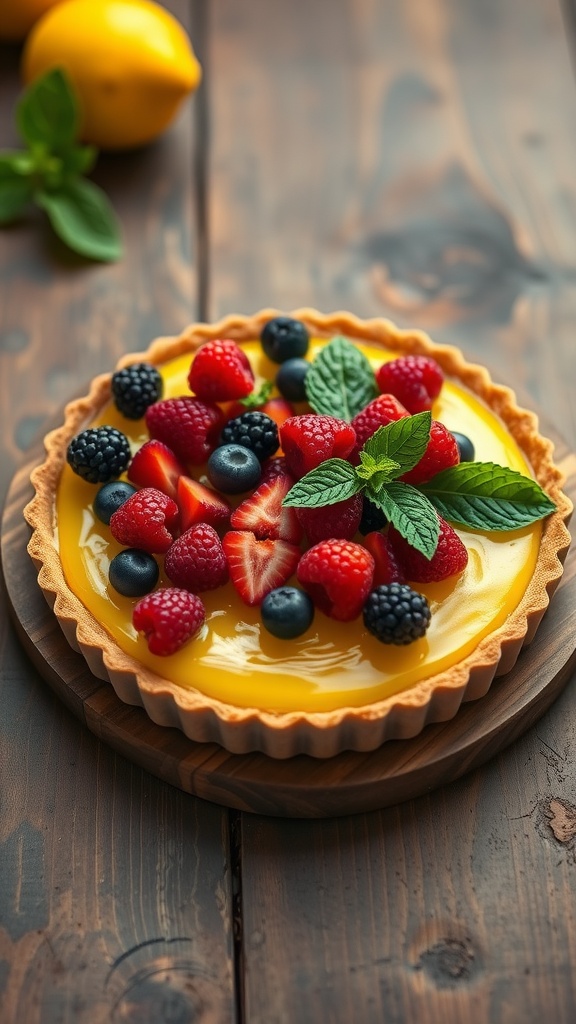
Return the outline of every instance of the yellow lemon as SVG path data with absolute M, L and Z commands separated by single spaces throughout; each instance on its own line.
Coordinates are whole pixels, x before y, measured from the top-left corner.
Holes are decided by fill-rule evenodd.
M 185 96 L 197 87 L 201 78 L 201 69 L 186 33 L 178 21 L 166 10 L 151 0 L 64 0 L 43 16 L 35 25 L 25 43 L 22 60 L 22 73 L 27 84 L 54 67 L 61 67 L 67 72 L 77 92 L 81 109 L 81 135 L 83 140 L 104 149 L 124 149 L 147 143 L 162 133 L 172 120 Z
M 48 9 L 62 0 L 0 0 L 0 39 L 14 41 L 23 40 L 32 26 Z

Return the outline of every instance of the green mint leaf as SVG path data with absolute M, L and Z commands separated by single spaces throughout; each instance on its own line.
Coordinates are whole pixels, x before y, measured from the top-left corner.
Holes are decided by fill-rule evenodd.
M 356 467 L 356 472 L 358 477 L 363 480 L 375 479 L 378 476 L 382 483 L 387 480 L 391 480 L 398 475 L 399 465 L 396 461 L 385 456 L 380 456 L 376 459 L 365 451 L 360 451 L 360 465 Z
M 254 409 L 266 403 L 270 396 L 273 390 L 273 383 L 265 379 L 256 390 L 256 388 L 247 396 L 239 400 L 240 404 L 247 409 Z
M 62 169 L 63 176 L 69 179 L 77 176 L 81 176 L 90 172 L 94 166 L 98 153 L 97 148 L 92 146 L 74 146 L 69 149 L 62 151 L 60 155 L 61 159 Z
M 13 167 L 8 159 L 2 158 L 0 162 L 0 224 L 10 224 L 21 216 L 32 198 L 33 190 L 32 185 L 28 178 L 24 177 Z
M 419 488 L 429 498 L 443 518 L 470 528 L 493 531 L 508 531 L 521 528 L 549 515 L 556 507 L 536 481 L 514 470 L 492 463 L 470 463 L 466 462 L 442 471 Z
M 105 193 L 93 183 L 84 179 L 77 179 L 63 184 L 59 192 L 36 192 L 35 199 L 45 211 L 56 234 L 74 251 L 89 258 L 102 261 L 115 261 L 121 256 L 122 248 L 118 223 Z
M 375 494 L 368 483 L 367 497 L 380 508 L 392 524 L 411 546 L 423 554 L 426 558 L 431 559 L 436 550 L 439 536 L 439 520 L 431 501 L 413 486 L 397 481 L 388 484 L 380 493 Z
M 309 404 L 316 413 L 334 416 L 349 422 L 376 396 L 377 390 L 374 374 L 369 362 L 357 346 L 342 337 L 336 336 L 319 353 L 313 361 L 305 379 L 305 389 Z
M 283 506 L 315 508 L 333 504 L 351 497 L 362 489 L 362 482 L 358 480 L 354 467 L 348 462 L 337 457 L 326 461 L 308 473 L 293 486 L 283 500 Z
M 24 141 L 30 145 L 41 143 L 53 151 L 68 147 L 75 139 L 78 128 L 78 109 L 75 94 L 64 71 L 59 68 L 55 68 L 36 80 L 26 89 L 17 105 L 16 112 L 16 120 L 19 131 Z
M 393 459 L 399 468 L 393 473 L 394 477 L 399 477 L 414 467 L 421 459 L 426 449 L 430 437 L 431 415 L 429 410 L 412 416 L 402 418 L 379 428 L 364 444 L 362 451 L 377 461 L 382 458 Z

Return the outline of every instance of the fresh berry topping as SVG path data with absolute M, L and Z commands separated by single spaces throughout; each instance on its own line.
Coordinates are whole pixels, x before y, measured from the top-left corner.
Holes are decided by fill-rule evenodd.
M 376 505 L 364 494 L 362 515 L 359 527 L 359 531 L 364 536 L 372 532 L 381 530 L 388 522 L 387 518 L 381 509 Z
M 394 582 L 387 585 L 379 585 L 370 594 L 364 607 L 363 618 L 365 627 L 379 640 L 384 643 L 399 645 L 407 645 L 424 636 L 430 623 L 431 615 L 427 599 L 407 585 Z
M 363 542 L 374 558 L 374 569 L 373 586 L 398 582 L 405 583 L 406 577 L 394 554 L 387 536 L 379 531 L 374 531 L 366 535 Z
M 290 401 L 297 402 L 306 400 L 305 380 L 311 364 L 303 358 L 297 357 L 287 360 L 282 364 L 276 376 L 275 380 L 276 386 L 284 398 Z
M 267 400 L 259 409 L 272 419 L 276 424 L 279 429 L 286 420 L 295 414 L 294 406 L 284 397 L 278 396 Z
M 374 560 L 369 551 L 359 544 L 350 541 L 338 539 L 330 539 L 322 541 L 307 551 L 300 560 L 297 572 L 298 580 L 309 594 L 317 607 L 328 616 L 340 621 L 348 621 L 358 617 L 372 587 Z
M 227 422 L 222 431 L 221 438 L 221 444 L 229 444 L 240 445 L 250 450 L 262 461 L 271 456 L 277 451 L 279 443 L 278 428 L 273 420 L 263 412 L 255 410 L 246 412 Z
M 305 532 L 309 543 L 314 544 L 329 538 L 352 539 L 357 531 L 361 520 L 363 501 L 361 494 L 357 494 L 337 503 L 316 508 L 303 507 L 296 509 L 298 519 Z
M 383 394 L 374 399 L 359 413 L 353 419 L 351 424 L 356 433 L 357 438 L 355 447 L 350 459 L 353 463 L 358 462 L 360 450 L 368 439 L 381 427 L 410 415 L 404 407 L 393 395 Z
M 309 628 L 314 618 L 314 605 L 308 594 L 297 588 L 289 586 L 282 586 L 273 590 L 264 597 L 261 607 L 262 624 L 272 635 L 281 639 L 293 639 L 299 636 Z
M 257 489 L 234 510 L 230 518 L 231 527 L 235 530 L 250 530 L 259 539 L 281 539 L 297 544 L 302 540 L 303 530 L 298 520 L 296 508 L 283 507 L 282 503 L 293 484 L 292 477 L 284 475 L 259 485 Z
M 259 540 L 249 531 L 229 531 L 224 537 L 222 542 L 228 563 L 231 580 L 243 601 L 249 605 L 259 605 L 268 593 L 286 582 L 295 571 L 301 554 L 299 547 L 286 541 L 269 539 Z
M 199 632 L 205 622 L 205 610 L 201 599 L 196 595 L 178 588 L 162 588 L 142 598 L 134 607 L 132 619 L 134 628 L 145 635 L 150 652 L 155 655 L 166 656 L 175 653 L 189 640 Z
M 228 567 L 220 539 L 214 528 L 207 523 L 200 523 L 191 527 L 172 544 L 165 556 L 165 570 L 168 577 L 175 586 L 197 593 L 216 588 L 228 581 Z
M 159 567 L 155 558 L 145 551 L 134 548 L 127 548 L 118 553 L 111 561 L 109 567 L 109 581 L 113 588 L 119 593 L 127 597 L 140 597 L 152 591 L 158 582 L 159 574 Z
M 356 444 L 356 433 L 351 424 L 327 415 L 305 414 L 289 418 L 280 429 L 280 443 L 284 452 L 288 469 L 296 481 L 329 458 L 337 457 L 345 460 Z
M 414 468 L 401 477 L 404 482 L 412 484 L 418 484 L 426 482 L 439 472 L 459 463 L 460 457 L 457 443 L 453 435 L 441 422 L 433 420 L 431 426 L 429 442 L 423 456 Z
M 186 471 L 170 448 L 161 441 L 153 439 L 144 443 L 134 455 L 128 471 L 128 479 L 140 487 L 154 487 L 176 500 L 178 480 Z
M 261 475 L 261 465 L 255 454 L 248 448 L 235 444 L 229 444 L 216 448 L 208 460 L 207 467 L 207 474 L 210 481 L 217 490 L 227 494 L 239 494 L 252 489 L 259 483 Z
M 444 379 L 440 366 L 430 357 L 419 355 L 406 355 L 385 363 L 376 371 L 376 379 L 380 392 L 394 395 L 411 414 L 431 410 L 434 399 L 439 395 Z
M 161 375 L 156 367 L 148 363 L 136 363 L 115 372 L 112 377 L 111 384 L 112 395 L 117 409 L 126 417 L 135 421 L 143 417 L 148 407 L 160 399 L 163 391 L 163 383 Z
M 154 488 L 143 488 L 126 500 L 110 519 L 110 529 L 114 538 L 122 545 L 141 549 L 151 554 L 158 553 L 165 553 L 173 542 L 173 532 L 177 529 L 179 513 L 177 504 L 165 494 Z
M 261 343 L 266 356 L 273 362 L 282 363 L 291 358 L 304 356 L 307 352 L 309 341 L 308 331 L 302 322 L 286 316 L 279 316 L 266 323 L 261 333 Z
M 230 506 L 224 498 L 213 490 L 196 480 L 186 476 L 181 476 L 178 481 L 177 494 L 176 500 L 180 510 L 180 528 L 183 533 L 193 525 L 203 522 L 215 526 L 227 523 L 231 512 Z
M 285 457 L 283 456 L 275 456 L 263 462 L 262 467 L 261 483 L 267 482 L 279 476 L 284 476 L 289 475 Z
M 439 516 L 440 530 L 438 545 L 433 557 L 429 560 L 409 544 L 392 526 L 389 530 L 388 538 L 393 552 L 408 581 L 424 583 L 438 582 L 463 571 L 468 561 L 468 551 L 452 526 Z
M 223 421 L 223 413 L 217 405 L 193 397 L 186 396 L 162 400 L 149 407 L 146 413 L 146 424 L 152 437 L 164 442 L 184 464 L 199 465 L 205 462 L 216 445 Z
M 119 477 L 130 463 L 131 451 L 127 437 L 115 427 L 107 425 L 84 430 L 70 441 L 67 451 L 67 461 L 76 474 L 89 483 L 105 483 Z
M 112 514 L 132 495 L 136 492 L 136 488 L 130 484 L 123 481 L 113 481 L 102 486 L 96 494 L 93 504 L 94 513 L 101 522 L 109 525 Z
M 254 386 L 254 377 L 247 355 L 233 340 L 217 340 L 207 342 L 200 347 L 192 363 L 188 377 L 189 388 L 200 398 L 206 401 L 221 402 L 242 398 L 250 394 Z
M 468 436 L 458 432 L 452 431 L 453 437 L 455 438 L 459 453 L 460 458 L 460 462 L 472 462 L 475 458 L 475 449 L 472 441 Z

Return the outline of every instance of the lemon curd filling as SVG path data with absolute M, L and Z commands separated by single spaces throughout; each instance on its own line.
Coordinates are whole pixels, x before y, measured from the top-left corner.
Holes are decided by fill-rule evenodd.
M 261 626 L 259 608 L 246 607 L 230 584 L 201 595 L 206 608 L 206 622 L 200 634 L 174 655 L 160 658 L 149 653 L 145 639 L 137 634 L 130 621 L 135 600 L 122 597 L 108 583 L 108 565 L 121 548 L 91 510 L 96 490 L 64 466 L 57 493 L 57 533 L 61 560 L 69 587 L 126 653 L 178 686 L 198 689 L 208 697 L 234 705 L 283 712 L 311 712 L 363 706 L 409 688 L 427 677 L 445 671 L 472 652 L 482 638 L 503 624 L 523 596 L 534 569 L 540 545 L 541 522 L 510 533 L 490 533 L 458 529 L 470 557 L 464 573 L 438 584 L 416 585 L 429 599 L 433 620 L 425 637 L 405 648 L 383 645 L 364 629 L 361 618 L 349 623 L 334 622 L 317 610 L 311 629 L 295 640 L 278 640 Z M 529 465 L 505 426 L 479 399 L 457 384 L 447 380 L 431 414 L 452 429 L 468 435 L 474 443 L 476 461 L 492 461 L 530 475 Z M 190 393 L 186 381 L 192 357 L 186 354 L 159 367 L 164 380 L 164 398 Z M 128 421 L 110 403 L 93 423 L 117 425 L 128 437 L 135 451 L 147 438 L 144 421 Z M 257 376 L 273 380 L 278 367 L 266 360 L 258 341 L 243 344 Z M 379 347 L 359 346 L 375 368 L 389 357 Z M 307 358 L 312 359 L 324 341 L 313 338 Z M 163 575 L 159 585 L 171 585 Z

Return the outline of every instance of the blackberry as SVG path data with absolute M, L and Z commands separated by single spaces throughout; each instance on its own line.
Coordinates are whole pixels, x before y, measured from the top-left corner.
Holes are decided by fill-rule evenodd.
M 378 586 L 369 595 L 363 610 L 364 625 L 380 642 L 398 645 L 407 645 L 424 636 L 430 623 L 431 615 L 427 599 L 406 584 L 392 583 Z
M 134 420 L 142 418 L 149 406 L 158 401 L 162 394 L 163 386 L 162 378 L 157 368 L 148 363 L 137 363 L 119 370 L 113 374 L 111 384 L 112 393 L 116 407 L 127 418 Z
M 250 450 L 262 461 L 273 455 L 279 447 L 279 438 L 277 425 L 271 418 L 261 411 L 249 411 L 229 421 L 225 426 L 221 435 L 221 444 L 233 444 L 242 446 Z
M 119 477 L 128 466 L 131 456 L 130 446 L 127 437 L 115 427 L 105 425 L 95 428 L 87 428 L 70 441 L 67 451 L 67 460 L 73 471 L 83 479 L 91 483 L 105 483 Z
M 360 533 L 364 536 L 372 532 L 381 530 L 388 522 L 387 518 L 381 509 L 372 502 L 368 497 L 364 496 L 363 500 L 362 515 L 359 527 Z

